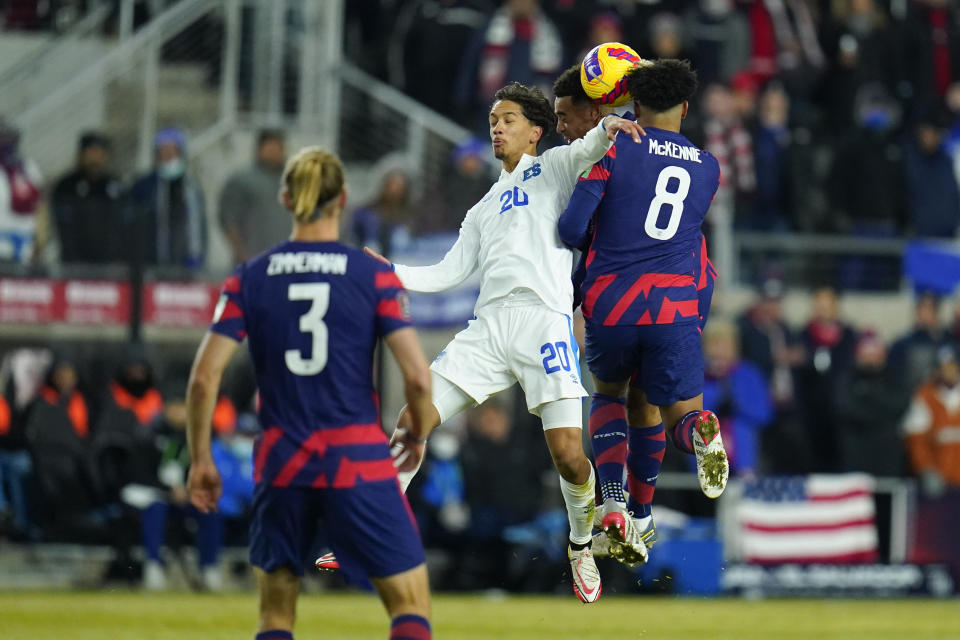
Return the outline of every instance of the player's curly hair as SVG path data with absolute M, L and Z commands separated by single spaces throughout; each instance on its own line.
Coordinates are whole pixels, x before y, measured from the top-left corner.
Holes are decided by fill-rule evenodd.
M 525 86 L 517 81 L 503 87 L 497 91 L 494 97 L 496 101 L 507 100 L 517 103 L 521 108 L 523 115 L 536 126 L 542 127 L 543 131 L 541 139 L 553 131 L 556 125 L 556 116 L 548 100 L 539 88 Z
M 639 66 L 627 74 L 627 87 L 635 102 L 658 113 L 664 112 L 690 99 L 696 91 L 698 84 L 696 72 L 692 69 L 688 61 L 676 59 L 659 59 L 649 64 Z
M 333 153 L 319 146 L 310 146 L 302 149 L 287 161 L 282 177 L 281 185 L 281 203 L 283 192 L 287 193 L 292 204 L 292 212 L 297 221 L 301 223 L 311 222 L 319 218 L 334 200 L 344 189 L 344 172 L 340 159 Z
M 576 64 L 562 72 L 555 81 L 552 88 L 554 96 L 557 98 L 569 97 L 574 104 L 582 104 L 591 103 L 590 99 L 585 92 L 582 85 L 580 76 L 581 72 L 581 64 Z

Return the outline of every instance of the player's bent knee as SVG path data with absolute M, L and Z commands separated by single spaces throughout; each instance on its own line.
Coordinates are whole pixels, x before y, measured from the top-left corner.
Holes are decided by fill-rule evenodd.
M 430 601 L 427 569 L 425 564 L 420 564 L 412 569 L 382 578 L 374 578 L 370 580 L 377 590 L 390 617 L 407 614 L 417 615 L 425 618 L 429 617 Z

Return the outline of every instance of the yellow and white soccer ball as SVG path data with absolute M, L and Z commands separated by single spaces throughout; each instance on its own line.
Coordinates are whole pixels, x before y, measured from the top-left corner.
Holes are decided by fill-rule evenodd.
M 649 64 L 629 46 L 616 42 L 607 42 L 594 47 L 585 57 L 581 64 L 580 73 L 581 84 L 588 97 L 596 103 L 611 106 L 621 106 L 631 101 L 625 77 L 629 71 L 642 64 Z

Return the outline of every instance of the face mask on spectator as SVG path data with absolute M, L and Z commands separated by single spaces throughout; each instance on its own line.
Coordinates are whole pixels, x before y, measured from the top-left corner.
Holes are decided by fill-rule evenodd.
M 891 121 L 891 117 L 887 110 L 882 108 L 871 108 L 862 115 L 862 123 L 864 127 L 872 131 L 882 131 L 887 129 Z
M 185 171 L 185 162 L 180 158 L 175 158 L 165 162 L 161 163 L 158 168 L 158 173 L 161 178 L 167 180 L 174 180 L 182 176 Z

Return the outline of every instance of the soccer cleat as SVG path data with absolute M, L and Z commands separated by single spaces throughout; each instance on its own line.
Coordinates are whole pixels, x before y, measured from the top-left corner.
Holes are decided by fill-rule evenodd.
M 335 553 L 328 553 L 321 556 L 315 560 L 315 565 L 320 572 L 331 572 L 339 570 L 340 566 L 334 554 Z
M 592 536 L 591 549 L 594 558 L 601 558 L 612 557 L 614 550 L 612 547 L 609 539 L 605 533 L 602 531 Z M 619 553 L 619 549 L 615 550 Z
M 568 558 L 570 562 L 573 587 L 573 591 L 582 602 L 589 603 L 595 602 L 600 596 L 602 592 L 602 586 L 599 572 L 590 546 L 585 547 L 579 550 L 574 550 L 568 546 Z
M 603 509 L 604 513 L 601 524 L 601 528 L 608 538 L 610 547 L 610 556 L 631 567 L 644 563 L 648 558 L 648 552 L 647 547 L 636 528 L 632 518 L 626 511 L 624 506 L 612 500 L 608 500 L 604 504 Z
M 725 488 L 729 474 L 729 465 L 726 453 L 724 449 L 718 419 L 712 411 L 702 411 L 696 416 L 692 442 L 696 458 L 698 479 L 702 492 L 709 498 L 717 498 L 722 494 Z
M 651 549 L 656 542 L 657 537 L 655 524 L 651 518 L 647 526 L 643 530 L 638 533 L 640 537 L 647 549 Z

